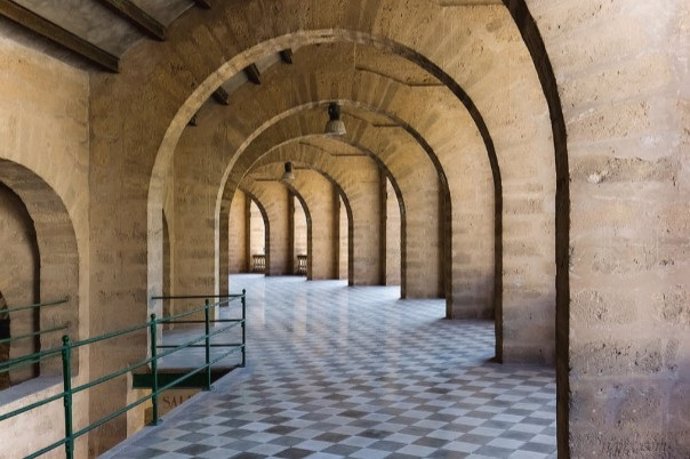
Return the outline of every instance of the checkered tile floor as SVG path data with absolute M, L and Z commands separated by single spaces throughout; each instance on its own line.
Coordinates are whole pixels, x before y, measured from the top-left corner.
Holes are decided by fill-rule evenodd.
M 546 368 L 490 364 L 493 353 L 493 325 L 487 322 L 443 321 L 444 304 L 443 300 L 398 300 L 399 289 L 388 287 L 348 287 L 340 281 L 305 282 L 301 277 L 232 276 L 232 290 L 248 289 L 249 332 L 248 357 L 250 366 L 242 379 L 232 374 L 217 383 L 215 390 L 200 395 L 177 412 L 169 414 L 160 426 L 146 429 L 107 455 L 116 458 L 302 458 L 323 459 L 344 457 L 366 459 L 393 458 L 555 458 L 555 395 L 554 370 Z

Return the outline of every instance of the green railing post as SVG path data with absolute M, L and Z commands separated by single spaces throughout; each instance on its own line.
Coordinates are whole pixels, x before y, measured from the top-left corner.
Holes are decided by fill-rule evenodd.
M 210 304 L 210 300 L 206 298 L 204 311 L 205 313 L 205 353 L 206 375 L 206 385 L 205 390 L 210 390 L 211 386 L 211 367 L 210 360 L 211 362 L 210 353 L 210 310 L 209 312 Z
M 242 337 L 242 350 L 241 348 L 242 356 L 241 367 L 245 367 L 246 363 L 246 289 L 243 289 L 242 292 L 241 302 L 242 312 L 242 321 L 241 325 Z
M 157 328 L 156 313 L 150 315 L 151 320 L 150 327 L 150 338 L 151 342 L 150 346 L 151 354 L 151 368 L 153 381 L 152 386 L 152 425 L 157 425 L 159 420 L 158 399 L 158 370 L 157 347 Z
M 73 459 L 74 455 L 73 420 L 72 394 L 71 373 L 71 361 L 72 353 L 71 344 L 69 336 L 65 335 L 62 338 L 63 343 L 62 350 L 63 376 L 63 385 L 64 392 L 63 397 L 65 432 L 65 451 L 67 459 Z

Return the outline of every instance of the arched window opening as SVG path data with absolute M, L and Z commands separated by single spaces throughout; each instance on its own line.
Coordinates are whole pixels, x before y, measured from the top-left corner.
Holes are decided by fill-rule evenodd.
M 400 204 L 390 179 L 385 178 L 385 234 L 386 260 L 385 285 L 401 285 L 401 219 Z
M 252 271 L 258 273 L 265 273 L 266 267 L 266 252 L 265 248 L 266 240 L 266 230 L 263 216 L 258 206 L 254 200 L 249 199 L 249 248 L 248 252 L 251 254 L 252 262 Z
M 308 244 L 307 239 L 307 223 L 305 211 L 299 199 L 292 195 L 291 198 L 294 211 L 293 214 L 293 236 L 294 258 L 294 273 L 298 275 L 307 275 Z
M 338 244 L 339 248 L 338 253 L 338 278 L 342 280 L 348 280 L 348 274 L 349 246 L 350 242 L 349 233 L 349 223 L 347 209 L 341 195 L 338 199 L 339 209 L 338 207 L 339 230 L 339 239 Z
M 5 310 L 40 302 L 40 263 L 37 238 L 33 222 L 23 201 L 10 189 L 0 182 L 0 310 Z M 9 360 L 40 351 L 41 345 L 39 336 L 33 333 L 40 331 L 40 309 L 26 309 L 19 311 L 0 313 L 0 362 Z M 0 391 L 25 381 L 39 376 L 40 366 L 37 364 L 0 373 Z
M 232 200 L 229 213 L 228 232 L 228 270 L 229 274 L 250 272 L 251 268 L 250 262 L 251 258 L 249 251 L 249 221 L 248 214 L 249 198 L 240 189 L 236 190 Z
M 169 226 L 167 217 L 164 211 L 163 216 L 163 296 L 168 297 L 172 295 L 171 287 L 172 285 L 172 277 L 171 269 L 172 265 L 171 260 L 171 246 Z M 172 301 L 169 299 L 163 299 L 163 316 L 166 317 L 172 315 Z M 173 324 L 165 324 L 163 329 L 169 329 L 173 328 Z
M 10 328 L 10 319 L 8 313 L 0 313 L 0 363 L 7 361 L 10 357 L 10 347 L 11 343 L 5 341 L 11 339 Z M 9 373 L 5 372 L 0 372 L 0 390 L 8 388 L 10 385 Z M 0 310 L 7 309 L 7 304 L 1 291 L 0 292 Z

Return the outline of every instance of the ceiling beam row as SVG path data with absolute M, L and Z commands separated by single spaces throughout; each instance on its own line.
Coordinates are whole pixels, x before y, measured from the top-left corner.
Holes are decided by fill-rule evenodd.
M 249 81 L 257 85 L 261 85 L 260 72 L 255 62 L 245 68 L 244 72 Z
M 280 57 L 283 62 L 289 64 L 293 64 L 293 54 L 292 49 L 288 48 L 279 52 Z
M 12 0 L 0 0 L 0 15 L 78 54 L 101 67 L 112 72 L 119 72 L 119 57 L 99 47 L 57 24 L 46 19 Z
M 151 37 L 163 41 L 166 37 L 166 27 L 159 21 L 130 0 L 98 0 L 103 4 L 125 19 L 137 28 Z
M 13 0 L 0 0 L 0 15 L 40 35 L 57 44 L 74 52 L 89 61 L 106 70 L 113 72 L 119 72 L 119 57 L 61 26 Z M 135 27 L 147 35 L 159 40 L 166 40 L 166 26 L 131 0 L 96 0 L 123 18 Z M 203 9 L 211 9 L 211 3 L 207 0 L 193 0 L 196 6 Z
M 195 5 L 200 8 L 205 9 L 211 9 L 211 5 L 209 1 L 207 0 L 194 0 Z

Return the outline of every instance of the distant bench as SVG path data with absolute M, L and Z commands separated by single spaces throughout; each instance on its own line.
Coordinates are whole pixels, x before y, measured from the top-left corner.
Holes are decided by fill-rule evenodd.
M 253 264 L 252 269 L 253 272 L 259 272 L 264 273 L 266 268 L 266 256 L 263 254 L 253 254 L 252 256 L 253 260 Z

